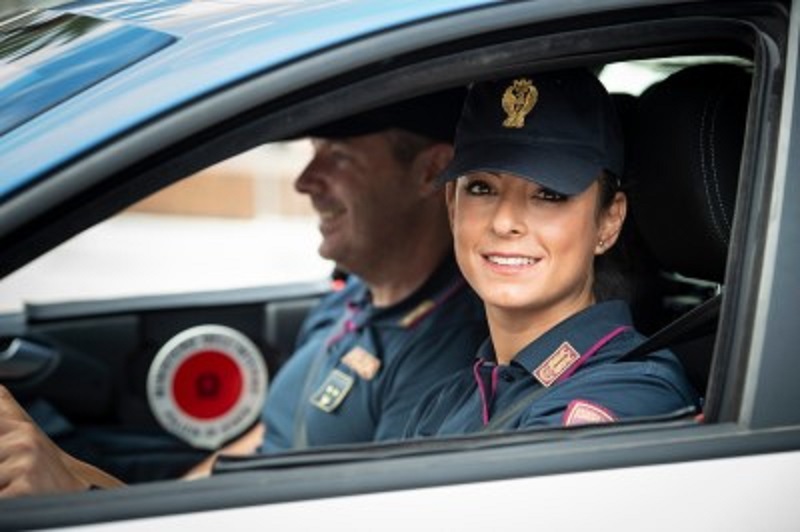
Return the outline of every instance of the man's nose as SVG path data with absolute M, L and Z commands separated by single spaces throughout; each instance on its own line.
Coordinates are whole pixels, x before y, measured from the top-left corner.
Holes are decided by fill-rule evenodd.
M 324 174 L 320 171 L 318 162 L 315 158 L 310 162 L 294 181 L 294 187 L 296 191 L 302 194 L 309 194 L 309 195 L 317 193 L 324 187 Z

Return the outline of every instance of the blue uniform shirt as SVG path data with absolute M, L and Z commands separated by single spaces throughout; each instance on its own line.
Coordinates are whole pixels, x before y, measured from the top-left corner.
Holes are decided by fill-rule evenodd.
M 330 444 L 375 441 L 401 437 L 409 414 L 420 398 L 431 386 L 469 366 L 477 348 L 487 335 L 483 305 L 461 276 L 451 256 L 437 270 L 420 289 L 400 303 L 386 308 L 372 306 L 369 292 L 361 280 L 351 276 L 343 290 L 329 295 L 309 314 L 300 332 L 297 351 L 278 372 L 270 388 L 263 415 L 267 429 L 261 452 L 267 452 Z
M 520 351 L 508 366 L 497 366 L 491 342 L 487 340 L 481 347 L 472 367 L 447 380 L 427 395 L 411 417 L 405 433 L 406 437 L 460 434 L 483 430 L 496 415 L 501 422 L 491 428 L 501 430 L 539 426 L 561 426 L 607 422 L 625 418 L 666 414 L 697 405 L 698 398 L 676 357 L 667 350 L 657 351 L 638 361 L 614 362 L 645 339 L 633 329 L 629 309 L 623 301 L 610 301 L 594 305 L 562 322 Z M 510 417 L 506 412 L 523 397 L 544 386 L 548 388 L 531 403 Z

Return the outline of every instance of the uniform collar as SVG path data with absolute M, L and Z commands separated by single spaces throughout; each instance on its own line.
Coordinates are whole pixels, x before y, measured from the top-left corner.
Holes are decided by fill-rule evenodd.
M 513 363 L 523 366 L 528 372 L 533 372 L 566 341 L 580 354 L 584 354 L 611 332 L 620 327 L 631 327 L 632 319 L 628 305 L 623 301 L 615 300 L 595 304 L 568 318 L 557 325 L 521 350 L 513 359 Z M 496 362 L 495 354 L 491 342 L 487 341 L 480 348 L 478 354 L 481 359 L 488 362 Z
M 378 308 L 373 306 L 371 293 L 365 283 L 358 278 L 358 286 L 348 300 L 348 305 L 356 316 L 356 321 L 360 327 L 367 323 L 390 327 L 407 328 L 409 323 L 413 323 L 415 314 L 432 309 L 431 303 L 436 303 L 441 296 L 447 296 L 450 290 L 457 290 L 459 286 L 465 283 L 452 253 L 449 253 L 422 285 L 405 299 L 391 306 Z

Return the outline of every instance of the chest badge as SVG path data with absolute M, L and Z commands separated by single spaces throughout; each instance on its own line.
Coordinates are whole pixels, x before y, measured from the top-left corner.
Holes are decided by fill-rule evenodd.
M 533 372 L 533 376 L 545 387 L 549 387 L 580 358 L 580 354 L 573 348 L 569 342 L 563 342 L 560 346 L 537 367 Z
M 360 346 L 357 346 L 352 349 L 341 359 L 342 363 L 349 367 L 359 375 L 359 377 L 365 380 L 372 380 L 378 372 L 381 366 L 381 361 L 372 354 Z
M 503 121 L 503 126 L 507 128 L 520 129 L 524 127 L 526 117 L 531 111 L 536 104 L 538 97 L 538 91 L 530 79 L 516 79 L 506 89 L 502 97 L 502 106 L 508 117 Z
M 310 398 L 310 402 L 319 409 L 329 413 L 336 410 L 349 393 L 354 383 L 355 378 L 337 369 L 334 369 Z

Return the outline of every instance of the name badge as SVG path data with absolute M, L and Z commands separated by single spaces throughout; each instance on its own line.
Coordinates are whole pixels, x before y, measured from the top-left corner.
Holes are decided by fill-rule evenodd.
M 335 368 L 328 376 L 319 388 L 311 395 L 310 402 L 316 407 L 328 413 L 333 412 L 342 402 L 350 391 L 355 380 L 353 377 Z

